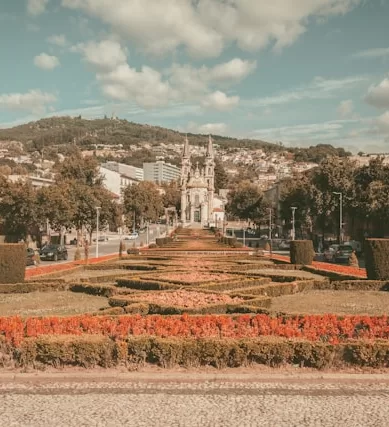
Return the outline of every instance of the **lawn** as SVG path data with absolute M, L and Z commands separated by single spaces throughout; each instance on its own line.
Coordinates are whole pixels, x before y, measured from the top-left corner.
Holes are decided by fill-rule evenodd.
M 72 315 L 86 313 L 97 312 L 101 307 L 108 308 L 108 298 L 66 291 L 57 291 L 55 292 L 36 292 L 21 294 L 0 294 L 0 316 L 13 316 L 17 315 L 24 316 L 31 316 Z
M 272 299 L 271 312 L 281 312 L 295 314 L 320 314 L 331 313 L 341 315 L 356 315 L 354 314 L 378 315 L 389 314 L 389 292 L 375 291 L 336 291 L 327 290 L 323 291 L 310 291 L 297 294 L 278 297 Z

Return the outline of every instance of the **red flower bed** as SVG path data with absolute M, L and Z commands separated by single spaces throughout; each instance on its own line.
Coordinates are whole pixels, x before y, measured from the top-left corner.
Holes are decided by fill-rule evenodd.
M 359 277 L 363 278 L 367 278 L 367 274 L 365 268 L 360 268 L 342 265 L 333 264 L 329 263 L 314 261 L 312 264 L 313 267 L 319 270 L 333 272 L 346 275 Z M 290 263 L 290 257 L 281 255 L 273 254 L 271 257 L 271 259 L 283 261 Z
M 186 315 L 166 317 L 162 316 L 118 316 L 114 317 L 86 315 L 60 318 L 56 317 L 30 318 L 24 320 L 19 317 L 6 317 L 0 318 L 0 334 L 5 336 L 7 340 L 17 346 L 21 344 L 24 338 L 45 335 L 64 335 L 101 334 L 116 339 L 124 339 L 129 336 L 145 336 L 196 338 L 253 338 L 263 336 L 275 336 L 287 338 L 299 338 L 314 341 L 322 341 L 334 344 L 355 339 L 365 339 L 369 340 L 389 338 L 389 323 L 388 316 L 373 317 L 365 316 L 348 316 L 341 318 L 329 314 L 320 316 L 306 316 L 282 317 L 274 318 L 267 315 L 258 315 L 254 316 L 242 315 L 234 317 L 213 315 L 197 316 L 190 316 Z
M 80 261 L 71 261 L 66 263 L 53 265 L 41 265 L 37 267 L 29 269 L 26 269 L 25 274 L 25 279 L 31 278 L 37 276 L 53 273 L 70 270 L 75 268 L 81 265 L 85 265 L 85 261 L 84 260 Z M 88 264 L 94 264 L 106 261 L 113 259 L 117 259 L 118 255 L 115 254 L 111 255 L 107 255 L 100 257 L 96 258 L 92 258 L 88 260 Z

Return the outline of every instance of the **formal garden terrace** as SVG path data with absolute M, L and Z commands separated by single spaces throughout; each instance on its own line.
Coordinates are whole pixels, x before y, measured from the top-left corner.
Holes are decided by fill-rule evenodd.
M 289 259 L 267 256 L 261 252 L 242 251 L 233 241 L 211 231 L 199 230 L 177 230 L 157 247 L 142 248 L 129 254 L 115 255 L 95 260 L 71 262 L 54 267 L 41 265 L 25 276 L 22 260 L 25 249 L 23 245 L 0 245 L 1 264 L 0 307 L 0 365 L 10 368 L 40 368 L 44 366 L 125 366 L 132 369 L 151 363 L 166 367 L 178 366 L 195 367 L 206 365 L 217 367 L 249 366 L 256 363 L 274 366 L 289 364 L 322 368 L 342 368 L 353 367 L 386 368 L 389 364 L 389 280 L 383 277 L 368 280 L 348 267 L 324 269 L 312 262 L 312 253 L 302 251 L 303 257 L 292 252 Z M 180 246 L 173 246 L 177 235 Z

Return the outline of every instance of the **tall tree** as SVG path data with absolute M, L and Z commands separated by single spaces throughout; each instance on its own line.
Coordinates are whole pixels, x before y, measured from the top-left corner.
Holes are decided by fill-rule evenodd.
M 131 185 L 126 188 L 124 192 L 124 211 L 128 219 L 132 219 L 135 213 L 135 218 L 136 226 L 143 226 L 145 221 L 156 221 L 163 212 L 163 199 L 157 187 L 154 183 L 147 181 L 143 181 L 136 185 Z
M 250 220 L 258 224 L 265 220 L 266 214 L 266 210 L 268 206 L 265 200 L 262 192 L 257 186 L 246 181 L 244 181 L 236 186 L 228 195 L 228 202 L 226 206 L 226 211 L 235 217 L 246 220 Z
M 228 188 L 228 182 L 229 184 L 228 176 L 221 161 L 220 160 L 216 158 L 215 161 L 215 167 L 214 171 L 215 175 L 215 190 L 217 193 L 220 189 L 224 189 Z
M 181 204 L 181 191 L 179 187 L 178 182 L 174 181 L 172 181 L 162 186 L 164 193 L 162 197 L 163 203 L 163 207 L 167 208 L 170 207 L 175 207 L 177 212 L 179 213 L 180 212 Z

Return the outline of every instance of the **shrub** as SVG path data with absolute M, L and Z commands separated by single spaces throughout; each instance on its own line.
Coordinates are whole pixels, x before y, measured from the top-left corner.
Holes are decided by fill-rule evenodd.
M 264 247 L 264 250 L 269 252 L 271 249 L 270 243 L 268 242 L 267 241 Z
M 140 249 L 135 247 L 134 247 L 132 248 L 131 248 L 127 250 L 127 254 L 132 255 L 139 255 L 140 253 Z
M 157 244 L 153 243 L 151 243 L 147 246 L 151 249 L 154 249 L 158 247 Z
M 368 279 L 373 280 L 389 280 L 389 239 L 366 239 L 365 246 L 365 262 L 367 274 Z
M 116 294 L 118 292 L 117 291 L 116 287 L 110 285 L 94 284 L 85 284 L 81 283 L 79 284 L 75 284 L 70 287 L 71 292 L 78 292 L 85 293 L 91 295 L 95 295 L 99 296 L 110 297 Z
M 26 263 L 26 247 L 23 243 L 21 244 L 0 244 L 0 283 L 4 284 L 7 283 L 20 283 L 24 282 Z
M 353 251 L 348 261 L 348 265 L 352 267 L 359 267 L 359 262 L 357 257 L 354 251 Z
M 313 242 L 310 240 L 295 240 L 290 242 L 290 258 L 292 264 L 305 265 L 312 265 L 314 257 L 314 253 Z

